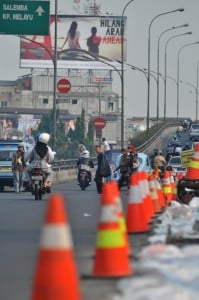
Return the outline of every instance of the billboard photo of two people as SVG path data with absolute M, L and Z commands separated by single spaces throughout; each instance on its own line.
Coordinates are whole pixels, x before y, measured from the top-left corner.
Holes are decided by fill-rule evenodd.
M 126 17 L 106 16 L 94 16 L 90 17 L 80 16 L 70 16 L 62 15 L 57 17 L 57 63 L 59 69 L 65 66 L 73 68 L 88 68 L 89 60 L 89 54 L 94 57 L 96 56 L 100 56 L 112 61 L 121 61 L 122 34 L 122 30 L 124 30 L 123 48 L 124 50 L 124 62 L 126 57 L 126 45 L 127 41 L 125 36 L 126 28 Z M 23 67 L 51 68 L 53 63 L 52 61 L 54 57 L 54 42 L 55 34 L 54 30 L 55 20 L 54 16 L 50 16 L 50 34 L 46 36 L 25 36 L 21 38 L 20 45 L 20 66 Z M 82 50 L 83 55 L 80 54 Z

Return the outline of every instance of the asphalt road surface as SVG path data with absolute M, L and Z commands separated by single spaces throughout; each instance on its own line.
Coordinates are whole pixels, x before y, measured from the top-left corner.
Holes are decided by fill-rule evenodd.
M 0 293 L 0 300 L 27 300 L 31 298 L 34 271 L 36 264 L 39 246 L 41 230 L 44 223 L 44 218 L 46 209 L 47 199 L 40 201 L 35 201 L 32 195 L 28 192 L 17 195 L 11 190 L 6 190 L 6 192 L 0 194 Z M 73 182 L 63 184 L 52 187 L 52 192 L 59 192 L 63 194 L 65 201 L 65 207 L 69 219 L 74 247 L 75 258 L 80 278 L 80 287 L 83 300 L 91 300 L 96 299 L 111 300 L 113 294 L 117 292 L 116 287 L 117 279 L 93 279 L 91 272 L 93 264 L 93 256 L 95 249 L 95 244 L 100 208 L 100 196 L 96 194 L 96 188 L 94 183 L 85 191 L 81 191 L 79 187 Z M 147 238 L 148 234 L 141 234 L 129 235 L 129 240 L 133 254 L 131 261 L 134 265 L 134 258 L 136 254 L 143 246 L 147 244 Z M 121 193 L 124 211 L 126 210 L 127 198 L 127 191 L 124 187 Z

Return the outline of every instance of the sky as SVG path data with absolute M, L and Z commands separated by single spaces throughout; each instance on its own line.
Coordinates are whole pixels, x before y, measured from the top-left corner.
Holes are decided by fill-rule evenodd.
M 199 41 L 199 0 L 135 0 L 130 3 L 125 11 L 125 16 L 127 16 L 127 64 L 141 68 L 148 68 L 148 53 L 149 25 L 154 18 L 160 14 L 180 8 L 184 8 L 184 12 L 169 13 L 158 17 L 152 22 L 150 33 L 150 71 L 157 72 L 158 41 L 161 34 L 166 30 L 174 26 L 176 27 L 185 24 L 189 24 L 188 28 L 182 28 L 171 30 L 162 35 L 160 42 L 159 53 L 160 57 L 159 64 L 161 74 L 165 75 L 165 51 L 166 53 L 166 72 L 167 76 L 166 105 L 166 117 L 177 117 L 177 66 L 179 50 L 185 45 Z M 199 44 L 194 44 L 184 48 L 180 51 L 179 68 L 179 78 L 180 82 L 179 91 L 179 117 L 195 119 L 197 115 L 196 111 L 197 69 L 199 58 Z M 124 78 L 124 111 L 125 117 L 145 117 L 147 114 L 147 80 L 144 74 L 140 71 L 136 71 L 126 64 Z M 14 36 L 5 35 L 1 35 L 0 40 L 0 80 L 16 80 L 18 76 L 31 73 L 29 69 L 19 68 L 19 38 Z M 101 2 L 102 12 L 120 16 L 128 0 L 95 0 Z M 151 75 L 150 80 L 150 96 L 149 111 L 150 117 L 157 117 L 157 82 Z M 73 0 L 58 0 L 58 12 L 62 13 L 71 14 L 72 10 Z M 160 77 L 159 117 L 164 117 L 164 81 Z M 113 90 L 121 96 L 121 81 L 119 75 L 115 72 L 113 83 Z M 51 11 L 53 14 L 54 4 L 53 0 L 51 0 Z M 181 35 L 170 40 L 169 39 L 176 35 Z M 183 34 L 187 32 L 193 32 L 189 35 Z M 87 0 L 81 0 L 82 3 Z

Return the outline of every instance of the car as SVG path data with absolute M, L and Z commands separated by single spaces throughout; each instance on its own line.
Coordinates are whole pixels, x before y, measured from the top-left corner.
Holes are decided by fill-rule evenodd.
M 151 163 L 149 156 L 147 154 L 140 152 L 138 152 L 138 157 L 140 164 L 139 168 L 138 169 L 139 171 L 143 171 L 150 172 L 152 170 Z
M 181 157 L 179 156 L 174 156 L 170 158 L 166 166 L 166 170 L 169 171 L 171 171 L 174 178 L 179 174 L 180 176 L 180 174 L 184 176 L 186 175 L 187 168 L 185 167 L 183 167 Z
M 197 141 L 199 141 L 199 123 L 192 123 L 190 127 L 190 130 L 189 134 L 190 140 Z
M 13 187 L 14 185 L 13 175 L 12 168 L 12 158 L 13 154 L 17 149 L 19 144 L 22 143 L 24 144 L 24 148 L 26 152 L 27 151 L 27 147 L 26 146 L 23 142 L 22 140 L 14 140 L 10 139 L 12 140 L 0 140 L 0 192 L 3 192 L 5 187 L 7 186 L 9 187 Z
M 107 158 L 109 162 L 111 170 L 111 179 L 114 180 L 118 181 L 120 178 L 120 171 L 114 172 L 115 170 L 119 165 L 120 160 L 121 156 L 122 155 L 120 150 L 116 149 L 111 149 Z M 140 165 L 138 169 L 138 171 L 143 171 L 150 172 L 152 169 L 150 159 L 148 155 L 144 153 L 140 152 L 138 152 L 138 158 Z

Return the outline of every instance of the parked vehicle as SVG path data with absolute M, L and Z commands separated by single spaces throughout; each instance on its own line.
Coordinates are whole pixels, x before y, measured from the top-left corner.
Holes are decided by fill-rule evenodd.
M 30 170 L 31 186 L 31 191 L 34 196 L 35 196 L 35 200 L 41 200 L 43 195 L 47 193 L 50 193 L 50 188 L 45 186 L 46 175 L 42 170 L 41 168 L 34 168 Z
M 186 174 L 187 168 L 183 167 L 181 157 L 179 156 L 174 156 L 172 157 L 171 157 L 166 166 L 166 170 L 169 171 L 171 171 L 174 178 L 176 178 L 177 173 L 178 174 L 182 174 L 184 177 Z
M 199 141 L 199 123 L 192 123 L 190 127 L 190 133 L 189 131 L 190 140 L 197 141 Z

